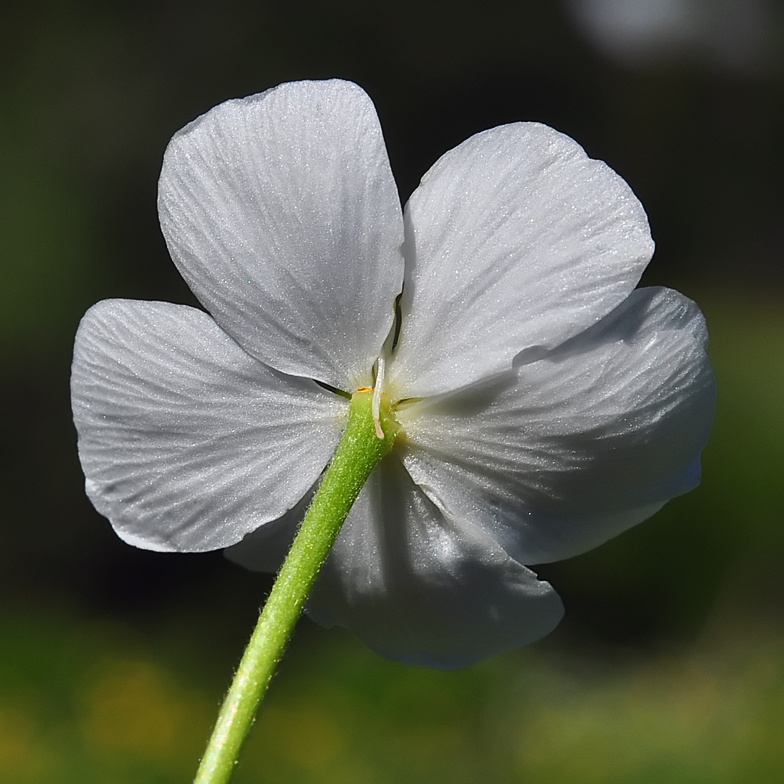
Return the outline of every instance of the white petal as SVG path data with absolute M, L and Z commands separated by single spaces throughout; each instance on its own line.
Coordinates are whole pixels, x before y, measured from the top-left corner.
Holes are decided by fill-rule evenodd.
M 345 421 L 347 402 L 312 382 L 276 373 L 245 353 L 208 315 L 196 309 L 164 303 L 109 300 L 97 304 L 85 316 L 77 333 L 72 374 L 72 401 L 87 492 L 98 511 L 108 517 L 118 534 L 133 545 L 155 550 L 204 551 L 230 546 L 264 523 L 277 518 L 294 506 L 321 473 L 337 446 Z
M 671 498 L 695 487 L 699 481 L 699 456 L 708 438 L 715 404 L 715 380 L 705 351 L 707 339 L 704 321 L 695 304 L 673 290 L 651 288 L 635 291 L 621 307 L 590 329 L 553 352 L 489 383 L 402 410 L 398 415 L 410 446 L 405 464 L 413 477 L 439 505 L 454 515 L 471 515 L 519 561 L 529 564 L 557 560 L 586 551 L 650 516 Z
M 249 570 L 265 573 L 277 573 L 290 549 L 298 528 L 304 518 L 318 484 L 317 482 L 293 508 L 281 517 L 262 526 L 247 535 L 237 544 L 224 550 L 224 555 L 231 561 Z
M 509 557 L 494 540 L 466 521 L 443 514 L 412 481 L 396 457 L 392 454 L 376 469 L 351 512 L 311 596 L 307 611 L 317 621 L 328 626 L 335 624 L 346 626 L 381 655 L 410 664 L 448 669 L 469 665 L 483 658 L 530 643 L 552 631 L 564 612 L 559 598 L 548 583 L 538 581 L 535 574 Z
M 336 81 L 289 83 L 261 94 L 221 104 L 176 134 L 166 150 L 159 186 L 159 211 L 163 232 L 174 260 L 192 290 L 217 321 L 248 352 L 280 371 L 316 379 L 347 391 L 372 385 L 370 371 L 391 326 L 395 298 L 402 286 L 403 264 L 400 248 L 403 237 L 401 209 L 376 112 L 368 96 L 354 84 Z
M 426 175 L 406 207 L 406 282 L 402 302 L 403 322 L 397 356 L 389 371 L 401 397 L 420 397 L 447 392 L 511 367 L 513 357 L 522 350 L 536 346 L 550 349 L 587 328 L 617 306 L 635 286 L 654 250 L 644 209 L 625 182 L 603 163 L 589 158 L 573 140 L 543 125 L 521 123 L 499 127 L 476 135 L 441 158 Z

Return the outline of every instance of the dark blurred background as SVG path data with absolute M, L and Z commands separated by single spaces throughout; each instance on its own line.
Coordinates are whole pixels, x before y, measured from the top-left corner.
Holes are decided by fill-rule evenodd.
M 217 103 L 295 79 L 341 77 L 358 82 L 376 102 L 403 202 L 437 157 L 475 132 L 509 121 L 539 120 L 571 136 L 628 181 L 647 209 L 658 250 L 643 282 L 677 287 L 699 303 L 707 316 L 720 395 L 714 436 L 704 455 L 704 483 L 651 520 L 590 554 L 537 570 L 560 591 L 568 612 L 560 628 L 544 642 L 450 675 L 380 661 L 346 633 L 302 622 L 238 771 L 237 782 L 621 782 L 779 782 L 784 768 L 784 280 L 784 5 L 778 0 L 501 0 L 372 4 L 358 0 L 266 2 L 33 2 L 5 2 L 0 17 L 0 523 L 0 782 L 169 782 L 189 780 L 216 709 L 270 582 L 227 563 L 220 553 L 180 556 L 147 553 L 124 545 L 84 497 L 68 392 L 71 346 L 80 315 L 99 298 L 118 297 L 195 302 L 165 252 L 156 214 L 156 183 L 165 144 L 176 130 Z

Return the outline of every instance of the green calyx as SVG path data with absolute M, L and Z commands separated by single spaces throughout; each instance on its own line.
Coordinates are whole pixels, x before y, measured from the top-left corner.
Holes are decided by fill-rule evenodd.
M 345 519 L 373 469 L 383 457 L 391 451 L 400 429 L 393 415 L 386 395 L 382 394 L 379 409 L 379 422 L 384 435 L 383 439 L 378 438 L 372 413 L 373 390 L 361 389 L 351 397 L 347 427 L 338 448 L 307 513 L 299 534 L 292 547 L 291 557 L 299 547 L 311 548 L 314 544 L 312 538 L 322 539 L 326 533 L 323 526 L 311 533 L 310 519 L 329 521 L 329 529 L 332 535 L 318 569 L 324 562 Z M 283 569 L 278 578 L 283 577 Z
M 327 473 L 334 471 L 346 472 L 357 477 L 351 483 L 360 482 L 356 490 L 357 495 L 373 468 L 393 447 L 400 428 L 392 412 L 390 403 L 386 395 L 381 393 L 378 417 L 380 426 L 384 436 L 383 440 L 378 437 L 373 417 L 372 406 L 374 391 L 369 389 L 360 389 L 351 398 L 348 423 L 343 437 Z

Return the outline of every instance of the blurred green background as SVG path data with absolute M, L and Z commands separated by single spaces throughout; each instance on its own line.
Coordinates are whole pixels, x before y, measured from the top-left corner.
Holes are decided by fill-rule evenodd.
M 708 319 L 720 395 L 714 435 L 704 455 L 704 484 L 642 525 L 590 554 L 538 569 L 562 594 L 568 614 L 556 633 L 536 645 L 448 675 L 379 660 L 345 632 L 302 622 L 241 761 L 236 782 L 369 784 L 463 782 L 553 783 L 780 782 L 784 776 L 784 279 L 784 112 L 784 7 L 773 0 L 599 0 L 369 3 L 353 0 L 97 2 L 13 1 L 0 10 L 0 382 L 2 466 L 0 477 L 0 783 L 152 784 L 188 781 L 270 581 L 228 564 L 219 553 L 183 556 L 147 553 L 122 544 L 84 498 L 69 408 L 68 379 L 73 335 L 83 311 L 99 298 L 125 297 L 194 302 L 169 260 L 156 221 L 156 182 L 164 147 L 174 131 L 215 104 L 297 78 L 344 77 L 360 83 L 376 101 L 403 200 L 438 156 L 473 133 L 510 120 L 540 120 L 576 138 L 593 157 L 604 159 L 630 183 L 648 210 L 658 251 L 644 281 L 677 287 L 699 302 Z

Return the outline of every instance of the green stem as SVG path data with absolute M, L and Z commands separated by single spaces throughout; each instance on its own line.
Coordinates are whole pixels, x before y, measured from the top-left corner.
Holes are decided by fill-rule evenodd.
M 352 396 L 346 430 L 277 578 L 228 692 L 193 784 L 224 784 L 229 781 L 245 738 L 254 720 L 258 708 L 303 608 L 308 595 L 350 509 L 374 467 L 392 449 L 398 428 L 383 395 L 380 417 L 385 439 L 377 438 L 371 410 L 372 390 L 361 390 Z

